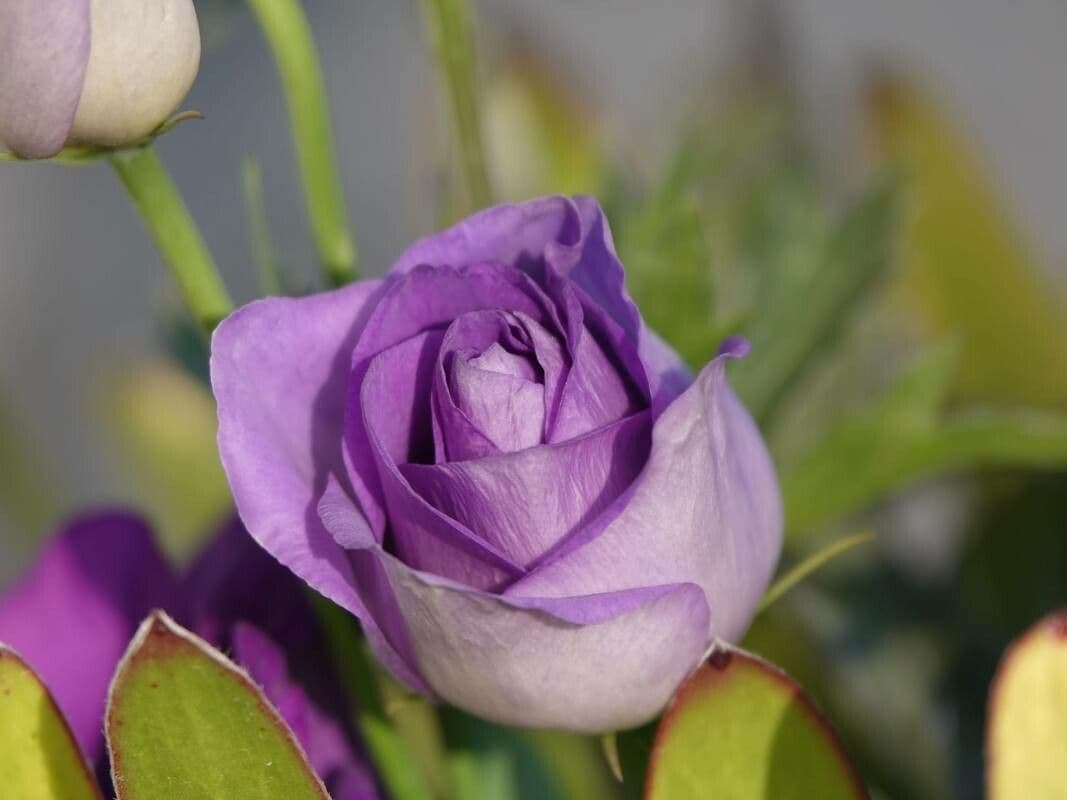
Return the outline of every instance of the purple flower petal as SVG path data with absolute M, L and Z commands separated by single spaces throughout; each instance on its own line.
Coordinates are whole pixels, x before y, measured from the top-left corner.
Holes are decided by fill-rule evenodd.
M 630 484 L 643 467 L 648 454 L 650 424 L 648 412 L 643 412 L 584 436 L 554 445 L 544 445 L 496 457 L 431 465 L 412 464 L 401 466 L 401 472 L 421 496 L 440 511 L 470 528 L 522 566 L 531 563 L 570 534 L 594 521 Z
M 150 530 L 139 517 L 116 511 L 102 512 L 75 519 L 46 544 L 33 567 L 0 598 L 0 639 L 18 650 L 49 686 L 87 756 L 96 760 L 103 752 L 102 722 L 108 685 L 117 663 L 141 620 L 152 608 L 166 605 L 173 597 L 175 578 L 155 546 Z
M 624 729 L 644 723 L 662 708 L 677 685 L 698 662 L 707 645 L 708 608 L 702 591 L 694 584 L 647 586 L 629 591 L 577 597 L 530 598 L 487 594 L 410 568 L 383 551 L 372 537 L 364 535 L 362 556 L 376 560 L 385 582 L 375 585 L 374 592 L 390 598 L 410 636 L 416 668 L 438 696 L 477 715 L 503 724 L 593 732 Z M 338 538 L 350 540 L 362 524 L 353 505 L 337 492 L 332 492 L 319 504 L 325 523 Z
M 390 519 L 394 551 L 416 568 L 429 570 L 472 585 L 486 588 L 507 582 L 524 573 L 522 569 L 497 548 L 462 525 L 434 508 L 415 492 L 399 470 L 399 464 L 408 461 L 411 432 L 429 428 L 429 390 L 441 338 L 441 332 L 427 332 L 385 350 L 372 360 L 363 380 L 360 399 L 369 452 L 374 461 Z
M 364 619 L 367 637 L 379 640 L 379 654 L 400 678 L 416 688 L 422 684 L 417 676 L 405 671 L 405 659 L 392 648 L 405 646 L 399 635 L 388 640 L 374 623 L 386 614 L 369 617 L 354 586 L 360 572 L 320 523 L 316 510 L 317 500 L 330 479 L 348 485 L 341 452 L 343 410 L 352 349 L 381 285 L 379 281 L 363 281 L 338 290 L 303 298 L 273 298 L 250 303 L 221 322 L 212 339 L 211 378 L 218 406 L 220 454 L 240 516 L 254 539 L 277 559 L 328 598 Z
M 515 266 L 538 276 L 546 263 L 559 273 L 570 278 L 606 313 L 637 346 L 647 377 L 654 414 L 658 414 L 692 382 L 691 373 L 675 352 L 644 324 L 635 305 L 624 287 L 624 271 L 616 253 L 610 230 L 598 203 L 591 197 L 566 198 L 557 196 L 537 199 L 522 204 L 496 206 L 469 217 L 451 228 L 424 238 L 412 245 L 394 264 L 392 272 L 403 273 L 423 264 L 461 266 L 474 263 L 493 262 Z
M 316 773 L 321 777 L 335 800 L 376 800 L 378 794 L 373 778 L 355 751 L 351 742 L 340 725 L 315 705 L 305 692 L 289 675 L 285 655 L 268 636 L 250 624 L 238 623 L 231 633 L 233 652 L 238 663 L 246 669 L 290 727 L 303 749 Z
M 771 460 L 756 426 L 725 381 L 725 359 L 723 355 L 709 364 L 690 388 L 664 411 L 653 427 L 651 454 L 643 472 L 633 484 L 632 494 L 621 513 L 595 538 L 577 537 L 551 559 L 507 590 L 508 596 L 564 596 L 619 591 L 648 585 L 691 582 L 701 586 L 710 602 L 710 634 L 733 642 L 744 632 L 773 572 L 781 546 L 782 526 L 781 502 Z
M 175 616 L 196 633 L 219 647 L 227 648 L 232 627 L 239 621 L 253 624 L 288 651 L 314 655 L 321 647 L 312 609 L 303 592 L 304 584 L 257 543 L 237 518 L 228 521 L 200 552 L 182 576 L 178 592 L 181 606 L 174 609 Z M 264 597 L 279 599 L 265 602 Z
M 391 271 L 395 273 L 406 273 L 421 265 L 448 265 L 456 268 L 477 263 L 494 263 L 512 266 L 529 271 L 528 267 L 541 261 L 548 243 L 558 241 L 576 241 L 580 234 L 580 221 L 578 209 L 570 199 L 563 197 L 546 197 L 516 205 L 499 205 L 472 215 L 450 228 L 420 239 L 407 249 L 394 264 Z
M 451 384 L 458 409 L 493 443 L 499 452 L 508 453 L 539 445 L 543 433 L 545 410 L 543 385 L 515 372 L 520 371 L 500 355 L 504 350 L 495 344 L 495 348 L 470 359 L 459 357 L 453 363 Z
M 66 142 L 79 103 L 90 51 L 90 0 L 5 0 L 0 15 L 0 141 L 20 156 L 39 158 L 54 156 Z
M 645 325 L 637 308 L 624 286 L 624 269 L 617 255 L 609 225 L 596 199 L 587 195 L 573 198 L 581 219 L 582 237 L 571 260 L 572 267 L 563 271 L 577 284 L 585 290 L 600 308 L 604 309 L 629 336 L 638 343 L 638 350 L 647 375 L 654 416 L 658 415 L 670 402 L 687 388 L 692 380 L 691 374 L 678 355 L 653 331 Z
M 540 443 L 546 426 L 546 415 L 551 418 L 566 367 L 562 348 L 556 337 L 528 315 L 518 312 L 482 310 L 463 314 L 449 325 L 441 345 L 432 394 L 436 462 L 463 460 L 507 452 Z M 471 382 L 476 380 L 488 385 L 476 389 Z M 499 391 L 489 391 L 494 384 Z M 510 387 L 514 392 L 501 391 Z
M 364 513 L 380 541 L 385 529 L 385 500 L 364 422 L 360 399 L 364 377 L 372 359 L 384 350 L 401 343 L 422 332 L 446 326 L 459 316 L 474 311 L 501 307 L 526 313 L 541 321 L 550 311 L 546 300 L 531 280 L 520 272 L 484 262 L 462 270 L 422 268 L 392 278 L 388 283 L 352 353 L 352 368 L 348 383 L 348 403 L 345 421 L 346 456 L 351 467 L 353 489 Z

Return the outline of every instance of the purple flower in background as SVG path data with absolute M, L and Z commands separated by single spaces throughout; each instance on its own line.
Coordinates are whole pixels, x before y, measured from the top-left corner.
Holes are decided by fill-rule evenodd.
M 212 343 L 212 382 L 219 408 L 221 453 L 240 515 L 258 542 L 311 586 L 359 617 L 378 657 L 410 687 L 501 723 L 599 732 L 635 726 L 655 715 L 716 636 L 733 641 L 743 634 L 773 571 L 781 544 L 781 505 L 774 471 L 758 429 L 725 381 L 726 359 L 743 355 L 745 344 L 733 341 L 695 379 L 643 322 L 626 289 L 603 212 L 592 198 L 548 198 L 486 211 L 412 246 L 385 277 L 302 299 L 264 299 L 240 309 L 219 326 Z
M 200 54 L 199 28 L 192 0 L 5 0 L 0 6 L 0 142 L 24 157 L 49 157 L 67 144 L 122 145 L 150 134 L 186 96 L 198 71 Z
M 166 608 L 193 630 L 232 654 L 235 661 L 246 669 L 288 723 L 335 800 L 372 800 L 378 796 L 375 784 L 355 745 L 353 732 L 346 727 L 347 705 L 327 666 L 324 648 L 301 583 L 256 545 L 237 522 L 228 524 L 200 555 L 184 576 L 176 576 L 156 548 L 150 529 L 140 518 L 123 512 L 97 512 L 74 520 L 47 543 L 36 563 L 21 580 L 0 596 L 0 640 L 18 650 L 48 685 L 88 758 L 98 762 L 104 755 L 102 723 L 108 687 L 114 670 L 139 623 L 154 608 Z

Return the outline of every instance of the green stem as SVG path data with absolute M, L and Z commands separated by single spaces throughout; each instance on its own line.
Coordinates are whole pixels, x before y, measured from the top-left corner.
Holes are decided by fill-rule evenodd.
M 491 192 L 485 157 L 475 77 L 474 44 L 470 11 L 467 0 L 423 0 L 427 31 L 438 65 L 448 99 L 453 125 L 460 150 L 468 201 L 472 208 L 486 207 L 491 201 Z
M 241 173 L 242 190 L 252 253 L 257 267 L 261 293 L 268 295 L 280 295 L 284 294 L 280 265 L 272 243 L 267 222 L 263 191 L 261 170 L 258 162 L 253 156 L 245 156 L 242 162 Z
M 134 150 L 118 151 L 110 157 L 110 161 L 146 224 L 175 279 L 191 312 L 208 334 L 231 311 L 233 306 L 211 256 L 173 181 L 152 146 Z
M 272 50 L 282 82 L 309 215 L 318 255 L 329 280 L 336 285 L 346 284 L 357 277 L 357 250 L 348 229 L 347 214 L 331 127 L 325 83 L 310 25 L 299 0 L 247 0 Z

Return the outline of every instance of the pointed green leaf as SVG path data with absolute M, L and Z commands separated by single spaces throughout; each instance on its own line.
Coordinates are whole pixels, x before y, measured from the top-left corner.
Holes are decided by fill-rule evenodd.
M 1032 411 L 960 411 L 942 415 L 938 412 L 951 376 L 949 350 L 939 347 L 923 355 L 897 377 L 883 395 L 872 404 L 842 418 L 813 448 L 792 463 L 782 465 L 782 483 L 788 529 L 793 538 L 807 534 L 832 521 L 862 510 L 869 504 L 920 479 L 947 472 L 993 466 L 1040 468 L 1061 468 L 1067 464 L 1067 415 Z
M 16 797 L 22 800 L 98 800 L 101 796 L 89 767 L 65 720 L 44 684 L 29 667 L 13 650 L 0 644 L 0 786 L 5 797 Z
M 308 763 L 292 732 L 248 676 L 211 646 L 176 624 L 162 612 L 154 612 L 141 626 L 120 663 L 110 690 L 105 725 L 117 800 L 180 800 L 191 797 L 306 800 L 329 800 L 326 791 Z
M 1067 741 L 1067 609 L 1039 622 L 1009 649 L 1000 666 L 990 694 L 989 723 L 987 734 L 987 765 L 988 797 L 992 800 L 1050 800 L 1067 797 L 1067 762 L 1064 758 Z
M 959 336 L 962 348 L 960 369 L 955 376 L 955 389 L 966 398 L 985 402 L 1063 408 L 1067 400 L 1067 298 L 1055 291 L 989 172 L 988 161 L 963 134 L 958 123 L 920 91 L 893 76 L 883 75 L 873 88 L 869 108 L 873 128 L 885 154 L 903 167 L 908 177 L 902 241 L 902 281 L 913 306 L 934 336 Z
M 660 722 L 650 759 L 645 794 L 646 800 L 684 800 L 714 797 L 718 800 L 800 800 L 808 797 L 823 800 L 854 800 L 868 797 L 861 780 L 848 760 L 835 733 L 803 691 L 788 676 L 766 662 L 738 649 L 719 647 L 681 687 Z

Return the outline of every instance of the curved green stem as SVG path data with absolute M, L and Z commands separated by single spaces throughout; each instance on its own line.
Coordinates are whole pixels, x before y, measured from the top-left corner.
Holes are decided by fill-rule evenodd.
M 468 200 L 471 208 L 483 208 L 491 203 L 491 190 L 484 150 L 475 74 L 474 45 L 470 11 L 467 0 L 423 0 L 427 32 L 436 57 L 451 111 L 452 121 L 460 150 Z
M 329 280 L 336 285 L 346 284 L 357 277 L 357 253 L 355 243 L 348 229 L 347 214 L 331 127 L 325 83 L 311 29 L 299 0 L 247 0 L 272 50 L 282 82 L 309 215 L 318 255 Z
M 173 181 L 153 148 L 147 146 L 139 149 L 114 152 L 109 159 L 152 235 L 166 263 L 178 284 L 187 306 L 207 334 L 234 308 L 210 254 Z

